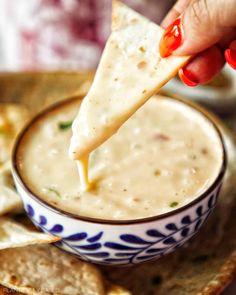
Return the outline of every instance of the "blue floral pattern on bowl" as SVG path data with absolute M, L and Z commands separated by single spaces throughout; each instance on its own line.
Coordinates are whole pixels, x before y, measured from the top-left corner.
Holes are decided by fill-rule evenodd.
M 99 223 L 84 220 L 65 215 L 39 200 L 35 198 L 16 180 L 17 188 L 23 200 L 25 209 L 28 215 L 36 226 L 44 231 L 61 237 L 61 241 L 56 243 L 57 246 L 77 256 L 81 259 L 99 264 L 110 265 L 131 265 L 156 259 L 171 252 L 183 244 L 196 233 L 208 217 L 215 206 L 220 186 L 220 182 L 215 188 L 213 192 L 204 198 L 193 205 L 181 210 L 182 208 L 172 211 L 173 214 L 164 214 L 162 218 L 155 219 L 151 218 L 128 224 L 117 224 Z

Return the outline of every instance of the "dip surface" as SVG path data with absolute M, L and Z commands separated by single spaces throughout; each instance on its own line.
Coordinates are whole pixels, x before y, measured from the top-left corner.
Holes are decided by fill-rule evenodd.
M 217 177 L 222 165 L 223 153 L 221 142 L 218 134 L 211 123 L 200 113 L 185 104 L 170 98 L 153 97 L 140 109 L 120 128 L 118 132 L 91 154 L 89 166 L 89 177 L 96 185 L 89 191 L 81 191 L 76 163 L 68 157 L 68 151 L 71 135 L 70 123 L 75 118 L 80 102 L 75 101 L 59 106 L 36 121 L 28 130 L 24 136 L 17 154 L 17 165 L 23 179 L 32 191 L 48 203 L 65 211 L 84 216 L 104 219 L 123 220 L 136 219 L 158 215 L 180 207 L 190 202 L 197 197 L 211 185 Z

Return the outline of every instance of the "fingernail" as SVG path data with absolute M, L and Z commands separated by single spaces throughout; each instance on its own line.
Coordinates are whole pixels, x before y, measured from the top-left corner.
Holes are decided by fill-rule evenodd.
M 167 57 L 182 44 L 183 39 L 182 36 L 181 22 L 181 18 L 177 18 L 165 31 L 160 42 L 160 46 L 159 48 L 161 57 Z
M 183 68 L 179 70 L 179 77 L 183 83 L 187 85 L 188 86 L 193 87 L 198 85 L 199 83 L 197 79 L 191 72 L 186 69 Z
M 229 65 L 234 69 L 236 69 L 236 40 L 232 42 L 231 41 L 230 48 L 228 49 L 226 49 L 224 53 L 225 57 L 226 60 Z

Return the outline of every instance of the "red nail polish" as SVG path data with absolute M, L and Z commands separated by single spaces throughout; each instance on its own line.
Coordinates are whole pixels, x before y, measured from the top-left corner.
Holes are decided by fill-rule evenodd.
M 232 68 L 236 69 L 236 40 L 232 42 L 231 41 L 230 48 L 228 49 L 226 49 L 224 53 L 225 57 L 225 58 L 227 62 Z
M 193 87 L 198 85 L 199 83 L 197 79 L 191 72 L 186 69 L 183 68 L 179 70 L 179 76 L 182 82 L 188 86 Z
M 181 20 L 180 18 L 177 18 L 165 31 L 160 42 L 160 46 L 159 48 L 161 57 L 167 57 L 176 49 L 181 45 L 183 40 L 182 39 Z

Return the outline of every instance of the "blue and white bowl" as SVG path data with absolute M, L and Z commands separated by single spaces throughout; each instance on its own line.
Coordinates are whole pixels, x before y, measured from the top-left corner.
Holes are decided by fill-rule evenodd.
M 106 220 L 84 217 L 67 212 L 57 208 L 47 203 L 29 189 L 27 185 L 23 180 L 18 169 L 16 159 L 16 155 L 22 139 L 30 126 L 41 116 L 56 106 L 53 106 L 44 111 L 31 121 L 18 138 L 13 155 L 13 175 L 16 187 L 22 199 L 26 212 L 35 225 L 44 231 L 52 234 L 61 237 L 61 241 L 57 242 L 56 245 L 66 251 L 75 255 L 79 258 L 94 263 L 106 265 L 132 265 L 156 259 L 173 251 L 182 245 L 190 238 L 197 233 L 199 229 L 214 209 L 222 182 L 226 166 L 226 158 L 225 151 L 222 139 L 221 140 L 224 152 L 221 170 L 214 182 L 205 192 L 191 202 L 184 206 L 161 215 L 135 220 L 120 221 Z M 220 139 L 221 136 L 216 125 L 212 122 L 219 133 Z

